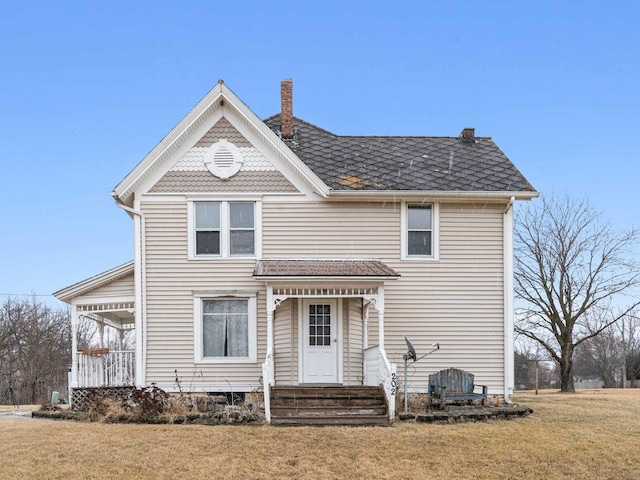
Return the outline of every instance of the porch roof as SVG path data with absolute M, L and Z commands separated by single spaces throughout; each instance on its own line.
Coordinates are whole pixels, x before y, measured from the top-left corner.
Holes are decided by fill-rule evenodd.
M 72 300 L 100 287 L 131 274 L 134 272 L 134 260 L 131 261 L 76 283 L 53 293 L 53 296 L 66 303 L 71 303 Z M 133 295 L 133 290 L 130 295 Z
M 378 260 L 334 259 L 274 259 L 270 260 L 258 260 L 252 276 L 258 279 L 289 279 L 293 277 L 321 279 L 352 278 L 376 280 L 383 279 L 395 279 L 400 276 L 396 271 Z

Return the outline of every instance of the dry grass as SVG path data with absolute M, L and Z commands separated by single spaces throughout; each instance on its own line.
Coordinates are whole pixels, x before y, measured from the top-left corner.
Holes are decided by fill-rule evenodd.
M 640 390 L 603 390 L 566 394 L 550 393 L 517 395 L 513 399 L 534 409 L 534 415 L 524 419 L 451 425 L 397 424 L 390 428 L 303 427 L 283 428 L 260 426 L 128 425 L 0 418 L 0 475 L 4 479 L 32 478 L 55 479 L 198 478 L 386 478 L 409 479 L 430 477 L 456 479 L 486 478 L 497 479 L 578 479 L 582 478 L 619 479 L 640 478 L 640 458 L 637 453 L 640 440 Z

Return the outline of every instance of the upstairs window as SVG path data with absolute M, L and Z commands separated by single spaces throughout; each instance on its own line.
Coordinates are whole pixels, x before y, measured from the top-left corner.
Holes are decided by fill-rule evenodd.
M 255 212 L 254 203 L 244 202 L 229 202 L 229 209 L 230 241 L 230 255 L 253 255 L 255 251 Z
M 221 226 L 220 217 L 220 202 L 197 202 L 195 205 L 196 255 L 220 255 Z
M 405 203 L 402 215 L 402 259 L 437 259 L 438 247 L 438 208 L 437 204 L 417 204 Z
M 407 255 L 412 256 L 432 256 L 432 209 L 431 205 L 408 205 L 407 210 Z
M 251 201 L 195 201 L 189 203 L 190 239 L 190 258 L 209 257 L 215 256 L 224 257 L 235 256 L 256 257 L 259 247 L 256 233 L 259 215 L 259 203 Z

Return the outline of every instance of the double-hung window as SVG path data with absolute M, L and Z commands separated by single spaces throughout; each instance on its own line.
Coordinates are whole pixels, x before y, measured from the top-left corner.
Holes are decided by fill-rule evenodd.
M 254 255 L 255 251 L 255 204 L 247 202 L 229 202 L 229 251 L 230 255 Z
M 220 255 L 221 251 L 221 229 L 220 202 L 195 202 L 195 227 L 196 233 L 195 237 L 196 249 L 196 255 Z
M 216 295 L 198 294 L 195 299 L 195 362 L 225 363 L 256 361 L 256 307 L 255 294 L 239 295 Z
M 416 204 L 406 203 L 403 208 L 402 237 L 402 257 L 408 259 L 437 259 L 437 204 Z
M 259 203 L 251 201 L 195 201 L 190 203 L 190 258 L 218 256 L 222 257 L 237 256 L 245 256 L 252 257 L 257 256 L 258 240 L 256 232 L 258 223 L 259 211 Z

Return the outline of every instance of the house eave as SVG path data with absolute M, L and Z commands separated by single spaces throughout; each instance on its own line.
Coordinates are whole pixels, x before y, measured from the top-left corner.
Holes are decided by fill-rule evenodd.
M 531 200 L 541 195 L 536 191 L 495 191 L 491 192 L 483 191 L 447 191 L 413 190 L 389 190 L 381 191 L 361 190 L 357 191 L 339 190 L 330 190 L 328 197 L 331 199 L 350 200 L 377 200 L 382 199 L 407 200 L 428 198 L 432 200 L 463 201 L 467 200 L 497 202 L 509 201 L 512 197 L 516 200 Z

